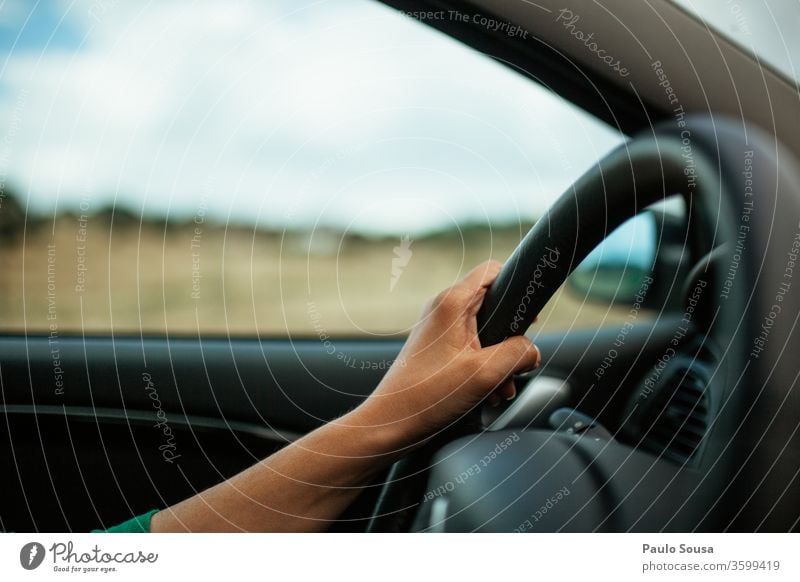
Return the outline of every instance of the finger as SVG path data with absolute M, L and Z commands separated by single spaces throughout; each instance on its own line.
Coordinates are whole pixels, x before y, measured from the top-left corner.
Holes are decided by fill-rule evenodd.
M 502 400 L 511 400 L 515 398 L 517 393 L 516 388 L 512 377 L 505 380 L 495 392 Z
M 502 267 L 501 262 L 490 260 L 480 264 L 467 273 L 460 282 L 456 284 L 456 287 L 473 292 L 477 292 L 490 286 L 497 277 Z
M 499 375 L 498 382 L 502 379 L 512 375 L 529 371 L 539 366 L 541 358 L 538 348 L 525 336 L 513 336 L 496 345 L 485 348 L 480 351 L 485 366 Z
M 460 281 L 451 287 L 441 292 L 426 305 L 425 313 L 435 313 L 451 320 L 465 315 L 474 316 L 482 304 L 486 289 L 496 278 L 502 265 L 496 261 L 487 261 L 474 268 Z

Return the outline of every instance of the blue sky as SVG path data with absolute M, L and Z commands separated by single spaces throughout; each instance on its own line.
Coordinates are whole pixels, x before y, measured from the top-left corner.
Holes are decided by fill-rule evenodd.
M 0 176 L 38 212 L 78 208 L 82 199 L 94 210 L 115 202 L 148 214 L 190 217 L 203 207 L 208 216 L 282 228 L 329 226 L 373 234 L 413 234 L 470 222 L 499 223 L 535 217 L 594 161 L 623 140 L 619 134 L 535 84 L 450 39 L 371 0 L 235 2 L 130 2 L 107 0 L 38 3 L 0 0 L 0 140 L 7 144 L 0 161 Z

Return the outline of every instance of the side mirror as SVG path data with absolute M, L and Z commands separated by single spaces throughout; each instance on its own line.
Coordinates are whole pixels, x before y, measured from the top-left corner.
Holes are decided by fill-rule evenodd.
M 681 300 L 674 291 L 682 287 L 683 278 L 688 273 L 690 252 L 687 243 L 687 221 L 684 210 L 673 206 L 649 209 L 630 219 L 610 234 L 573 272 L 567 281 L 567 290 L 590 301 L 608 304 L 627 304 L 640 303 L 646 307 L 672 306 Z

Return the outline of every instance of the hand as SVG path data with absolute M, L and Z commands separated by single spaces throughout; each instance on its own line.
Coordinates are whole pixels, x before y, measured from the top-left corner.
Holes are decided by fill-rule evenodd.
M 501 264 L 493 260 L 480 265 L 467 274 L 462 281 L 441 293 L 427 305 L 420 321 L 413 330 L 395 362 L 375 391 L 356 412 L 360 423 L 369 423 L 376 428 L 384 428 L 392 434 L 392 446 L 405 447 L 414 446 L 461 417 L 484 400 L 496 404 L 501 398 L 512 399 L 516 394 L 511 375 L 535 369 L 540 363 L 539 350 L 524 336 L 511 337 L 498 345 L 482 348 L 478 338 L 476 317 L 488 288 L 499 274 Z
M 487 398 L 514 397 L 511 374 L 535 368 L 539 362 L 539 352 L 525 337 L 513 337 L 496 346 L 481 348 L 477 335 L 476 317 L 486 292 L 500 270 L 498 262 L 487 262 L 472 270 L 461 282 L 437 296 L 426 308 L 423 318 L 414 329 L 395 363 L 372 395 L 354 411 L 314 431 L 232 478 L 155 515 L 150 531 L 320 531 L 345 510 L 382 469 Z

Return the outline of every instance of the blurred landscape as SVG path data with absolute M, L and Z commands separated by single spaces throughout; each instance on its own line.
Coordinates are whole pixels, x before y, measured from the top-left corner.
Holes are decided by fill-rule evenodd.
M 505 260 L 531 224 L 491 228 L 476 225 L 405 240 L 397 237 L 374 238 L 322 228 L 311 231 L 268 231 L 241 224 L 219 224 L 199 216 L 181 221 L 145 220 L 123 208 L 101 210 L 93 214 L 64 213 L 51 217 L 27 217 L 14 195 L 5 193 L 0 210 L 1 264 L 3 275 L 0 284 L 0 322 L 4 331 L 36 333 L 124 333 L 295 336 L 351 336 L 404 334 L 417 319 L 424 303 L 440 290 L 454 283 L 471 267 L 489 258 Z M 626 308 L 586 303 L 562 288 L 540 317 L 539 328 L 560 330 L 623 321 Z
M 605 153 L 625 142 L 626 136 L 544 86 L 445 35 L 379 3 L 356 0 L 333 3 L 285 0 L 269 2 L 203 3 L 112 3 L 97 21 L 91 3 L 14 3 L 2 9 L 0 47 L 5 64 L 0 86 L 0 322 L 5 331 L 35 333 L 214 334 L 323 337 L 405 334 L 426 301 L 486 258 L 506 259 L 530 225 L 515 220 L 533 220 Z M 541 315 L 537 329 L 559 330 L 618 322 L 627 309 L 591 303 L 562 289 Z

